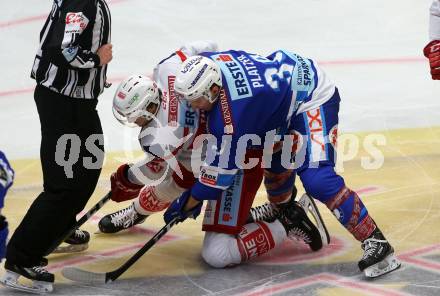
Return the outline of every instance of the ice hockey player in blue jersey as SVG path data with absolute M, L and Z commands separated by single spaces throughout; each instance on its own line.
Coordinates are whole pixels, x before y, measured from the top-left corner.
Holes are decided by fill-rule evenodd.
M 277 192 L 271 192 L 272 184 L 279 191 L 293 186 L 296 174 L 299 176 L 307 193 L 322 202 L 329 208 L 344 227 L 361 243 L 364 254 L 358 265 L 367 277 L 376 277 L 398 268 L 401 264 L 394 255 L 394 250 L 371 217 L 358 195 L 346 186 L 343 178 L 334 171 L 335 164 L 338 117 L 340 99 L 337 88 L 314 61 L 284 50 L 277 51 L 266 57 L 241 51 L 231 51 L 206 53 L 191 58 L 182 64 L 175 81 L 175 90 L 195 108 L 209 111 L 207 121 L 208 132 L 215 137 L 215 142 L 211 143 L 206 163 L 201 169 L 198 182 L 185 194 L 171 205 L 165 216 L 165 221 L 177 216 L 183 219 L 189 214 L 194 213 L 201 200 L 216 200 L 231 183 L 239 168 L 244 166 L 243 150 L 253 148 L 264 149 L 265 183 L 269 196 Z M 283 151 L 285 146 L 289 149 L 288 162 Z M 278 145 L 283 142 L 291 145 Z M 289 162 L 293 158 L 294 166 Z
M 137 125 L 143 127 L 138 137 L 149 161 L 146 165 L 144 159 L 127 170 L 128 164 L 122 165 L 112 177 L 112 199 L 119 202 L 138 196 L 135 202 L 128 207 L 105 216 L 99 223 L 100 230 L 105 233 L 114 233 L 143 222 L 148 216 L 166 209 L 168 205 L 193 185 L 199 174 L 201 161 L 204 157 L 202 146 L 192 141 L 199 135 L 205 134 L 206 119 L 205 112 L 196 113 L 190 106 L 189 102 L 176 98 L 174 90 L 174 81 L 181 64 L 189 57 L 207 50 L 215 50 L 216 46 L 213 42 L 198 41 L 189 43 L 162 61 L 155 67 L 153 77 L 154 81 L 144 76 L 134 75 L 122 81 L 115 94 L 113 102 L 113 110 L 116 118 L 122 123 L 129 126 Z M 276 217 L 277 211 L 276 202 L 251 208 L 263 177 L 263 170 L 260 166 L 252 169 L 237 172 L 232 183 L 218 201 L 211 200 L 207 205 L 202 229 L 205 233 L 202 250 L 202 256 L 209 265 L 219 268 L 240 263 L 265 254 L 270 250 L 282 245 L 283 241 L 289 237 L 298 239 L 309 245 L 311 250 L 316 251 L 329 241 L 328 234 L 316 206 L 303 207 L 292 199 L 289 209 L 289 216 L 281 221 Z M 183 178 L 171 170 L 173 166 L 166 151 L 174 155 Z M 270 197 L 289 196 L 296 195 L 296 189 L 291 187 Z M 309 212 L 315 217 L 316 227 L 305 212 Z M 301 200 L 310 201 L 310 197 L 304 196 Z M 131 170 L 139 166 L 138 174 Z M 166 143 L 174 143 L 167 147 Z M 136 96 L 141 99 L 133 100 Z M 161 180 L 158 184 L 155 180 Z
M 8 234 L 8 224 L 5 217 L 1 214 L 1 210 L 4 206 L 4 200 L 7 193 L 8 189 L 12 186 L 14 178 L 14 172 L 9 163 L 4 153 L 0 150 L 0 263 L 5 256 L 6 246 L 6 242 Z

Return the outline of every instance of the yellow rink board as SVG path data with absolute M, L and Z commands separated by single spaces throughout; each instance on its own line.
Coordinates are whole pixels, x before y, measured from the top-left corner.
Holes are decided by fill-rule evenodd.
M 386 145 L 376 147 L 384 154 L 384 163 L 379 169 L 367 170 L 361 166 L 362 157 L 370 155 L 362 145 L 367 137 L 373 133 L 356 133 L 350 136 L 358 140 L 360 150 L 352 160 L 344 162 L 342 175 L 350 188 L 365 193 L 360 195 L 370 213 L 392 244 L 398 254 L 406 254 L 440 243 L 440 163 L 440 126 L 430 128 L 397 130 L 374 133 L 386 140 Z M 170 239 L 159 246 L 153 248 L 121 277 L 132 278 L 163 275 L 174 276 L 203 273 L 209 268 L 202 261 L 200 254 L 203 235 L 201 231 L 201 217 L 196 221 L 188 221 L 175 227 L 170 233 Z M 65 263 L 83 257 L 90 258 L 76 266 L 95 271 L 108 271 L 114 269 L 122 263 L 140 247 L 135 244 L 143 243 L 157 230 L 163 225 L 161 213 L 151 217 L 135 231 L 128 231 L 113 235 L 96 234 L 98 218 L 106 214 L 126 206 L 129 202 L 118 204 L 110 202 L 97 214 L 99 217 L 85 224 L 83 228 L 93 234 L 89 250 L 79 254 L 50 255 L 50 264 Z M 18 224 L 32 201 L 40 191 L 42 179 L 39 159 L 11 161 L 16 173 L 16 180 L 7 197 L 6 205 L 2 213 L 9 219 L 11 233 Z M 321 257 L 308 263 L 322 265 L 324 270 L 326 264 L 350 262 L 356 264 L 362 253 L 359 245 L 324 206 L 320 205 L 320 209 L 331 235 L 344 242 L 345 251 L 326 257 L 323 252 Z M 96 203 L 109 189 L 109 176 L 119 164 L 117 160 L 123 153 L 107 153 L 105 164 L 98 187 L 87 205 L 86 210 Z M 329 287 L 318 290 L 318 295 L 354 295 L 340 287 Z M 254 205 L 265 203 L 265 193 L 261 187 Z M 440 248 L 426 249 L 427 254 L 440 255 Z M 405 286 L 405 282 L 396 282 L 394 286 L 388 288 L 395 289 Z M 57 282 L 68 282 L 57 271 Z M 296 183 L 301 194 L 303 190 L 298 179 Z

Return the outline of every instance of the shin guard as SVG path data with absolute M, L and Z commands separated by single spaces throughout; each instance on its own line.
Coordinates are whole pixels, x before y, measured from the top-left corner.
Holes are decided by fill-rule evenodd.
M 269 226 L 271 224 L 263 222 L 258 222 L 256 223 L 247 224 L 243 226 L 241 231 L 237 237 L 237 243 L 240 254 L 243 262 L 248 260 L 254 257 L 260 256 L 266 253 L 270 250 L 274 248 L 279 242 L 276 241 L 280 235 L 275 231 L 273 235 Z M 283 240 L 285 236 L 285 232 L 281 225 L 280 230 L 281 235 Z
M 332 211 L 335 216 L 344 226 L 358 241 L 362 241 L 369 237 L 376 227 L 376 225 L 372 218 L 370 217 L 366 208 L 356 193 L 345 186 L 344 185 L 335 196 L 326 202 L 327 207 Z
M 149 187 L 144 187 L 141 191 L 138 197 L 134 202 L 135 211 L 142 215 L 150 215 L 154 213 L 159 212 L 165 209 L 169 206 L 170 202 L 166 201 L 162 201 L 157 197 L 154 186 Z

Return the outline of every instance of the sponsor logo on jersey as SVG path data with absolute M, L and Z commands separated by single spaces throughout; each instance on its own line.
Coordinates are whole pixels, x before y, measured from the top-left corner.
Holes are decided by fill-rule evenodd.
M 295 66 L 292 75 L 292 80 L 291 85 L 292 91 L 296 92 L 296 100 L 299 102 L 306 100 L 315 88 L 315 80 L 316 74 L 312 64 L 311 60 L 304 58 L 298 55 L 283 51 L 282 53 L 287 55 L 289 57 L 295 62 Z
M 325 124 L 324 119 L 321 113 L 322 112 L 321 108 L 317 108 L 306 112 L 307 124 L 308 132 L 310 139 L 309 143 L 310 147 L 310 155 L 311 161 L 315 162 L 320 161 L 328 160 L 326 148 L 325 142 L 326 144 L 325 137 Z
M 227 134 L 233 134 L 234 132 L 232 116 L 231 108 L 230 107 L 227 96 L 224 89 L 222 89 L 220 93 L 220 106 L 223 120 L 224 124 L 224 133 Z
M 183 124 L 182 125 L 186 127 L 193 128 L 196 126 L 197 116 L 197 114 L 195 110 L 191 108 L 191 104 L 187 101 L 184 101 L 183 107 L 181 104 L 181 111 L 183 122 Z
M 87 26 L 89 22 L 88 18 L 81 12 L 69 12 L 66 14 L 65 25 L 66 23 L 65 29 L 65 33 L 70 34 L 77 33 L 81 33 Z
M 219 224 L 231 226 L 237 226 L 238 212 L 240 207 L 242 188 L 243 172 L 239 171 L 234 177 L 233 183 L 222 193 L 219 216 Z
M 213 55 L 212 57 L 217 63 L 220 67 L 226 79 L 228 89 L 231 96 L 231 100 L 237 100 L 247 98 L 252 96 L 252 90 L 248 79 L 245 73 L 246 73 L 239 61 L 234 58 L 231 54 L 219 54 L 217 55 Z
M 218 176 L 218 172 L 207 168 L 202 168 L 200 172 L 200 179 L 201 183 L 213 186 L 216 186 L 217 184 Z
M 161 103 L 162 103 L 161 105 L 163 110 L 166 110 L 167 109 L 168 97 L 168 91 L 164 90 L 162 93 L 162 98 Z
M 179 104 L 174 90 L 175 76 L 168 76 L 168 82 L 169 100 L 168 121 L 169 125 L 171 126 L 175 126 L 177 125 L 178 117 L 178 108 Z
M 233 61 L 233 60 L 230 55 L 224 54 L 220 54 L 219 57 L 220 60 L 224 62 L 228 62 Z
M 222 220 L 226 222 L 227 222 L 231 220 L 232 218 L 232 217 L 229 213 L 225 213 L 224 215 L 223 213 Z
M 297 58 L 298 65 L 297 66 L 298 73 L 297 80 L 297 84 L 307 86 L 311 85 L 312 81 L 311 79 L 312 75 L 310 67 L 310 62 L 305 60 L 305 59 L 298 55 L 295 55 Z
M 234 186 L 232 186 L 227 189 L 226 189 L 222 203 L 223 214 L 222 216 L 224 221 L 227 222 L 231 220 L 231 218 L 230 214 L 232 205 L 233 197 Z M 226 216 L 226 220 L 225 218 Z

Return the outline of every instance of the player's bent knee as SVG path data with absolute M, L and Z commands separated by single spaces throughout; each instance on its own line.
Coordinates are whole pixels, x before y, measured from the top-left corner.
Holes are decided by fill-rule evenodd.
M 212 248 L 204 248 L 202 252 L 202 256 L 205 262 L 212 267 L 217 268 L 224 268 L 230 265 L 228 256 L 224 250 L 220 250 Z
M 336 194 L 341 188 L 345 186 L 345 183 L 342 177 L 337 174 L 332 166 L 321 166 L 317 168 L 308 168 L 298 173 L 299 175 L 305 190 L 309 194 L 320 201 L 325 202 Z
M 205 262 L 211 266 L 215 268 L 223 268 L 231 266 L 240 263 L 240 257 L 234 256 L 234 250 L 229 249 L 235 245 L 236 245 L 236 239 L 234 236 L 227 234 L 211 232 L 206 232 L 202 252 L 202 256 Z

